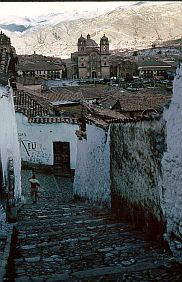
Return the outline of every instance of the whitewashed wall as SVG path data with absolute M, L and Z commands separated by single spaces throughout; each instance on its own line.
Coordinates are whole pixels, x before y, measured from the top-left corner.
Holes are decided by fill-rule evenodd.
M 16 113 L 17 124 L 18 128 L 18 133 L 21 151 L 21 156 L 23 161 L 31 162 L 33 163 L 49 165 L 53 165 L 53 142 L 70 142 L 70 161 L 71 169 L 75 169 L 76 164 L 77 148 L 77 138 L 74 131 L 78 130 L 78 125 L 66 123 L 44 123 L 46 124 L 28 123 L 27 117 L 20 113 Z
M 167 129 L 167 150 L 164 155 L 162 161 L 162 170 L 163 176 L 162 193 L 161 197 L 162 201 L 162 207 L 164 211 L 167 222 L 167 231 L 165 236 L 169 243 L 173 253 L 178 259 L 182 261 L 182 195 L 182 63 L 180 68 L 177 69 L 177 74 L 174 80 L 173 87 L 173 95 L 171 103 L 168 110 L 167 108 L 164 113 L 164 117 L 167 123 L 166 125 Z
M 0 121 L 0 157 L 2 166 L 3 180 L 5 186 L 8 182 L 7 179 L 8 175 L 7 173 L 8 159 L 13 158 L 14 167 L 15 185 L 15 196 L 16 200 L 21 200 L 21 161 L 19 144 L 18 140 L 17 127 L 14 108 L 13 97 L 12 89 L 8 87 L 4 87 L 0 86 L 0 112 L 1 116 Z M 1 210 L 0 212 L 0 222 L 1 220 Z
M 109 139 L 110 141 L 109 133 L 93 124 L 87 124 L 86 133 L 87 131 L 87 140 L 78 140 L 77 159 L 75 174 L 74 185 L 74 194 L 87 199 L 92 202 L 96 202 L 102 205 L 110 206 L 111 202 L 110 185 L 110 156 Z
M 120 216 L 130 220 L 135 224 L 139 226 L 152 237 L 161 236 L 163 235 L 163 216 L 160 204 L 160 198 L 159 183 L 161 180 L 161 161 L 165 147 L 165 134 L 164 127 L 165 125 L 163 120 L 152 120 L 148 121 L 142 121 L 135 123 L 130 123 L 112 124 L 110 129 L 111 147 L 111 178 L 112 206 L 113 210 Z

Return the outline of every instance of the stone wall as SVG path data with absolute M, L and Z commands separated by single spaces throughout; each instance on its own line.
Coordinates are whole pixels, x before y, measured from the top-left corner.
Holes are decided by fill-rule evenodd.
M 125 218 L 131 221 L 136 225 L 141 227 L 152 238 L 163 234 L 164 230 L 164 219 L 160 203 L 160 198 L 159 183 L 161 180 L 161 161 L 165 147 L 165 124 L 163 120 L 152 120 L 150 121 L 142 121 L 135 123 L 112 124 L 110 131 L 111 145 L 110 143 L 111 159 L 111 183 L 112 205 L 113 211 L 117 213 L 119 217 Z
M 75 173 L 74 186 L 74 194 L 80 197 L 87 199 L 92 202 L 96 202 L 103 206 L 110 206 L 111 202 L 110 187 L 110 159 L 109 136 L 109 132 L 93 124 L 87 124 L 86 131 L 87 135 L 86 139 L 78 140 L 77 155 L 77 160 Z
M 173 95 L 171 103 L 168 109 L 166 109 L 164 113 L 164 117 L 166 121 L 167 139 L 167 150 L 164 154 L 162 161 L 162 167 L 163 181 L 161 184 L 162 188 L 162 205 L 163 211 L 167 220 L 167 228 L 165 236 L 175 257 L 182 261 L 182 63 L 180 68 L 177 69 L 177 74 L 174 80 L 173 85 Z

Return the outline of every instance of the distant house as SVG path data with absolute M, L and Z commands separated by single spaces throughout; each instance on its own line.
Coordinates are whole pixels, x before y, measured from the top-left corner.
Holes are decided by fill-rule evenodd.
M 98 102 L 101 108 L 110 109 L 114 111 L 116 111 L 122 114 L 127 117 L 135 118 L 141 116 L 148 115 L 153 112 L 158 113 L 162 110 L 165 105 L 170 101 L 171 97 L 171 93 L 164 89 L 158 88 L 155 88 L 151 89 L 140 89 L 136 94 L 129 91 L 126 91 L 121 94 L 119 91 L 114 93 L 103 99 L 100 99 L 99 102 Z
M 42 79 L 39 77 L 22 77 L 18 76 L 17 78 L 16 76 L 16 83 L 17 85 L 21 85 L 25 90 L 28 89 L 26 90 L 31 90 L 37 93 L 40 93 L 40 95 L 43 88 L 43 79 Z
M 84 102 L 88 104 L 96 104 L 99 99 L 104 98 L 107 93 L 105 88 L 97 86 L 95 87 L 88 85 L 87 86 L 75 87 L 77 86 L 61 87 L 55 87 L 52 89 L 48 91 L 44 91 L 42 94 L 43 97 L 49 100 L 50 104 L 51 102 L 54 107 L 54 111 L 56 112 L 56 115 L 62 116 L 68 115 L 74 117 L 78 117 L 78 119 L 81 115 L 82 109 L 81 103 Z
M 88 33 L 87 38 L 84 38 L 81 34 L 81 36 L 78 40 L 77 47 L 78 45 L 78 51 L 74 53 L 71 54 L 72 70 L 72 78 L 94 78 L 92 79 L 101 78 L 109 78 L 110 76 L 109 65 L 109 42 L 108 38 L 104 35 L 100 40 L 100 46 L 93 40 L 89 34 Z
M 171 71 L 173 69 L 171 64 L 166 62 L 153 60 L 152 59 L 150 60 L 144 60 L 138 63 L 138 67 L 139 77 L 146 78 L 153 78 L 159 76 L 164 77 L 162 78 L 166 79 L 168 78 L 168 74 L 167 72 Z
M 65 64 L 62 64 L 62 62 L 57 63 L 49 58 L 41 55 L 38 55 L 34 53 L 33 55 L 20 55 L 18 56 L 17 75 L 25 77 L 25 76 L 32 77 L 40 77 L 48 79 L 59 79 L 63 77 L 63 73 L 65 70 Z
M 162 96 L 154 97 L 148 97 L 144 96 L 146 97 L 135 97 L 123 99 L 123 98 L 117 100 L 116 104 L 111 108 L 121 113 L 127 117 L 135 118 L 139 116 L 146 115 L 148 115 L 153 112 L 156 113 L 169 101 L 171 100 L 169 99 L 171 98 Z

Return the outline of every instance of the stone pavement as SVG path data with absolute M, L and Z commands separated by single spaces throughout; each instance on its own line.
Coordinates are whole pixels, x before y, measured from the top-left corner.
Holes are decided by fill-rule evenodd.
M 11 243 L 12 236 L 13 230 L 13 225 L 11 224 L 6 224 L 6 229 L 2 230 L 0 228 L 0 281 L 2 281 L 4 276 L 6 272 L 6 268 L 7 262 L 9 256 Z M 1 225 L 1 221 L 0 223 Z
M 145 282 L 152 281 L 182 281 L 181 266 L 175 262 L 165 249 L 161 248 L 154 242 L 148 242 L 142 233 L 136 230 L 130 225 L 125 222 L 118 222 L 114 215 L 107 210 L 94 206 L 89 203 L 74 201 L 72 191 L 72 183 L 67 178 L 61 178 L 56 182 L 53 176 L 49 175 L 36 174 L 41 184 L 41 195 L 38 204 L 32 204 L 30 199 L 28 178 L 31 174 L 30 171 L 22 171 L 23 190 L 26 201 L 19 212 L 18 221 L 14 230 L 14 234 L 6 276 L 3 281 L 13 281 L 17 282 L 36 281 L 86 281 L 141 281 Z

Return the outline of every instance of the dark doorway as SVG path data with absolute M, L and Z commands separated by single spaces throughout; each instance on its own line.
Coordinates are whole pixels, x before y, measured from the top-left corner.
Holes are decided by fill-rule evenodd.
M 54 174 L 57 176 L 71 176 L 70 163 L 70 146 L 69 142 L 53 142 L 54 161 Z
M 92 71 L 92 78 L 97 78 L 97 76 L 96 71 Z

